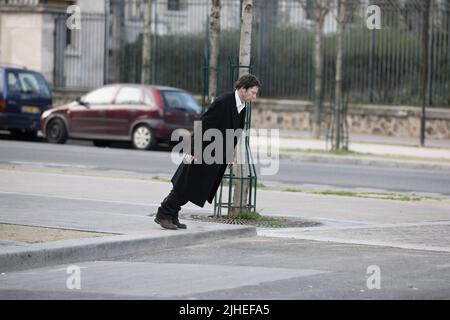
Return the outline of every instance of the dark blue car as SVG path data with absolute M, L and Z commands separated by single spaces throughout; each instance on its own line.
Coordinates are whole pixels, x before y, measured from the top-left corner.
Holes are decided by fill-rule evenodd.
M 50 90 L 47 83 L 42 75 L 38 72 L 22 68 L 3 66 L 0 65 L 0 130 L 9 130 L 13 136 L 21 138 L 34 138 L 37 132 L 40 128 L 40 119 L 42 112 L 52 107 L 52 98 Z

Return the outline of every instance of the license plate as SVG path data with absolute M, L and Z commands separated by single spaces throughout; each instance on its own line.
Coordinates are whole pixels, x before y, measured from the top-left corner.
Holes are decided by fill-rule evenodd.
M 34 113 L 32 114 L 38 113 L 40 112 L 40 108 L 32 106 L 23 106 L 22 108 L 22 112 L 27 113 Z

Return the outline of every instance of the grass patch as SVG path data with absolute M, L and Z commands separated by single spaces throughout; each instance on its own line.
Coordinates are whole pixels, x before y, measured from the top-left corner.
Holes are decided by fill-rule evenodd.
M 312 193 L 316 194 L 327 195 L 347 196 L 354 197 L 356 197 L 360 195 L 362 195 L 355 192 L 338 190 L 326 190 L 322 191 L 313 191 Z
M 352 156 L 359 156 L 363 157 L 366 156 L 375 158 L 379 159 L 396 160 L 418 161 L 422 161 L 430 163 L 446 164 L 450 163 L 450 160 L 445 158 L 429 158 L 410 156 L 390 154 L 381 154 L 365 153 L 348 150 L 339 150 L 331 151 L 319 149 L 311 149 L 289 148 L 280 148 L 280 151 L 289 152 L 293 152 L 315 154 L 325 155 Z
M 359 153 L 346 149 L 343 149 L 339 150 L 334 150 L 328 151 L 328 153 L 336 155 L 356 155 Z
M 308 153 L 315 154 L 336 155 L 371 155 L 367 153 L 361 153 L 349 150 L 334 150 L 312 149 L 289 148 L 280 148 L 280 151 L 291 152 Z
M 223 186 L 228 187 L 230 185 L 229 182 L 230 181 L 229 178 L 224 178 L 222 182 Z M 270 188 L 262 183 L 257 183 L 257 188 L 268 189 Z M 233 182 L 238 180 L 234 177 L 233 180 Z
M 339 190 L 324 190 L 322 191 L 310 191 L 309 193 L 324 195 L 328 195 L 345 196 L 363 198 L 371 198 L 387 200 L 408 201 L 419 201 L 423 198 L 417 196 L 383 193 L 367 193 L 363 192 L 361 193 L 349 191 Z
M 299 192 L 308 194 L 329 195 L 344 196 L 362 198 L 366 198 L 386 200 L 409 201 L 436 201 L 441 202 L 450 203 L 450 198 L 445 196 L 430 196 L 411 194 L 381 193 L 383 192 L 356 192 L 344 190 L 316 190 L 295 188 L 291 187 L 279 189 L 280 188 L 269 188 L 269 189 L 282 191 L 289 192 Z
M 262 183 L 257 183 L 257 188 L 266 188 L 266 189 L 269 187 L 267 186 Z
M 292 188 L 284 188 L 280 191 L 293 192 L 307 192 L 305 191 L 300 189 Z
M 151 179 L 152 180 L 164 182 L 168 182 L 172 181 L 170 179 L 157 176 L 152 176 Z
M 268 226 L 273 227 L 280 227 L 282 223 L 281 219 L 273 217 L 263 216 L 257 212 L 254 212 L 246 210 L 247 211 L 243 211 L 236 215 L 231 218 L 231 219 L 252 220 L 250 221 L 261 222 L 265 222 Z
M 253 220 L 257 220 L 261 219 L 262 216 L 257 212 L 250 211 L 246 210 L 247 211 L 243 211 L 234 216 L 233 218 L 238 219 Z

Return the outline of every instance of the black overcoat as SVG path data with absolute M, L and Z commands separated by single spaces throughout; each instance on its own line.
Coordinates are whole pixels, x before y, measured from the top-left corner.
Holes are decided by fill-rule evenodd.
M 195 163 L 186 164 L 182 162 L 177 169 L 171 180 L 175 191 L 196 205 L 203 207 L 206 201 L 211 203 L 217 191 L 227 167 L 227 163 L 223 162 L 218 164 Z M 217 97 L 201 118 L 202 126 L 202 135 L 207 130 L 213 128 L 217 129 L 221 131 L 224 143 L 225 143 L 226 129 L 231 129 L 235 130 L 244 128 L 246 107 L 238 113 L 236 105 L 235 92 L 230 92 Z M 202 152 L 209 143 L 202 142 Z M 194 149 L 192 144 L 191 151 L 191 155 L 194 155 L 193 151 Z M 236 146 L 237 140 L 236 138 L 233 145 Z M 194 142 L 194 135 L 191 141 Z

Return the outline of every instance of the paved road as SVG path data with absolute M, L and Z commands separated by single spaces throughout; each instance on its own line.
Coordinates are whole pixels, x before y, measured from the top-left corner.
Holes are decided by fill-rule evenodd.
M 126 144 L 118 144 L 111 148 L 101 148 L 95 147 L 89 142 L 73 141 L 65 145 L 56 145 L 39 142 L 28 142 L 8 140 L 3 136 L 0 140 L 0 164 L 39 165 L 54 167 L 68 167 L 84 169 L 105 170 L 128 171 L 149 174 L 173 174 L 177 164 L 172 163 L 168 147 L 161 146 L 158 150 L 145 152 L 133 150 Z M 369 188 L 400 192 L 420 192 L 450 195 L 450 172 L 424 170 L 351 165 L 304 162 L 287 160 L 280 160 L 278 174 L 269 176 L 259 176 L 261 182 L 272 181 L 288 184 L 308 186 L 328 186 L 336 188 Z
M 92 146 L 90 142 L 79 142 L 63 145 L 55 145 L 39 142 L 28 142 L 8 140 L 4 138 L 0 140 L 0 163 L 5 164 L 28 165 L 40 165 L 54 167 L 63 167 L 67 166 L 84 169 L 128 171 L 150 174 L 164 174 L 171 175 L 177 166 L 171 160 L 169 148 L 163 146 L 155 151 L 137 151 L 120 144 L 112 148 L 99 148 Z M 394 168 L 305 162 L 297 162 L 281 159 L 278 174 L 269 176 L 259 176 L 261 182 L 268 181 L 273 181 L 297 185 L 313 185 L 346 188 L 369 188 L 400 192 L 425 192 L 450 195 L 450 173 L 440 171 L 436 172 L 428 170 Z
M 68 278 L 67 265 L 49 267 L 5 274 L 0 277 L 0 299 L 195 299 L 243 300 L 248 299 L 448 299 L 450 295 L 449 253 L 409 250 L 359 245 L 321 243 L 301 240 L 255 237 L 216 241 L 210 243 L 160 251 L 149 254 L 132 255 L 114 258 L 109 261 L 81 262 L 76 264 L 80 269 L 80 289 L 71 289 L 66 286 Z
M 0 274 L 0 299 L 221 299 L 226 300 L 241 299 L 448 299 L 450 295 L 450 264 L 448 204 L 434 201 L 400 201 L 317 195 L 261 190 L 259 204 L 266 213 L 296 215 L 324 222 L 324 226 L 299 231 L 294 228 L 258 230 L 258 237 L 212 241 L 204 244 L 116 257 L 95 261 L 75 262 L 81 271 L 80 290 L 66 287 L 68 278 L 67 264 Z M 23 170 L 0 170 L 0 222 L 107 232 L 153 232 L 157 227 L 146 214 L 153 211 L 170 188 L 169 183 L 157 181 L 90 176 Z M 376 289 L 377 281 L 366 283 L 375 270 L 379 270 L 380 289 Z M 95 148 L 95 152 L 117 153 L 118 150 L 99 150 Z M 190 205 L 185 209 L 195 213 L 200 209 Z M 144 157 L 153 154 L 143 152 Z

